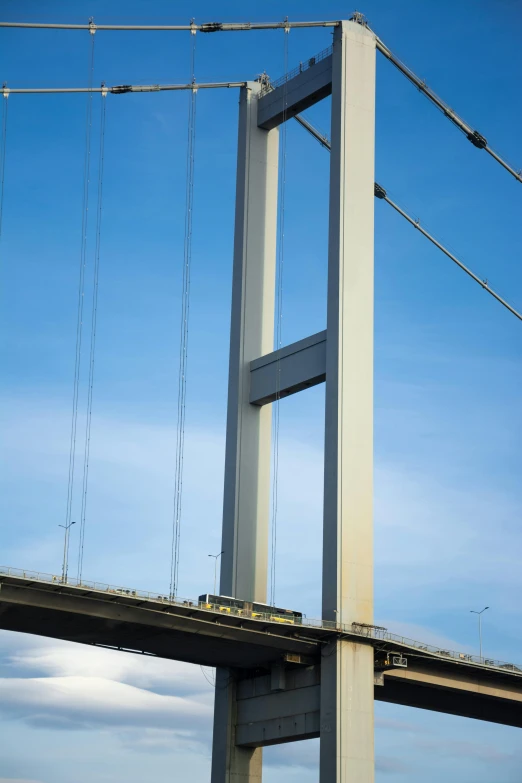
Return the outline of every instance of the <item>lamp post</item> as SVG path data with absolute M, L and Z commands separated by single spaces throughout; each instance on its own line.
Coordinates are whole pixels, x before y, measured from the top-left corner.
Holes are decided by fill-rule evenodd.
M 219 553 L 215 555 L 210 554 L 207 556 L 212 557 L 215 559 L 214 575 L 214 590 L 213 595 L 216 595 L 217 573 L 217 567 L 218 559 L 224 552 L 224 550 Z
M 75 521 L 72 521 L 65 525 L 57 525 L 65 530 L 64 539 L 64 550 L 62 568 L 62 582 L 67 583 L 68 565 L 69 534 L 70 527 L 76 523 Z
M 485 608 L 480 611 L 470 610 L 470 612 L 478 615 L 479 631 L 479 656 L 482 660 L 482 638 L 481 621 L 482 615 L 490 606 L 486 606 Z

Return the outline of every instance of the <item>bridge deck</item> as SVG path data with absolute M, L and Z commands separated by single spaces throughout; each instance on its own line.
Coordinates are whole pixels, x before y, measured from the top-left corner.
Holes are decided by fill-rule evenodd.
M 204 665 L 233 667 L 242 670 L 247 678 L 255 671 L 269 670 L 272 664 L 283 659 L 295 664 L 318 665 L 323 647 L 337 637 L 365 642 L 376 647 L 377 657 L 391 652 L 407 657 L 407 668 L 385 671 L 382 684 L 375 685 L 375 699 L 493 721 L 522 728 L 522 671 L 514 667 L 482 665 L 466 659 L 458 660 L 398 641 L 308 625 L 287 625 L 208 610 L 190 602 L 180 603 L 145 600 L 138 595 L 107 591 L 0 573 L 0 628 L 92 645 L 105 646 Z

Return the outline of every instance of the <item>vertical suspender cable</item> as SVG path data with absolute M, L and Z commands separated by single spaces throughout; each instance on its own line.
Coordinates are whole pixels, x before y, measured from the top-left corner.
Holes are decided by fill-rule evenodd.
M 1 132 L 0 145 L 0 241 L 2 236 L 3 203 L 4 199 L 5 166 L 6 155 L 7 137 L 8 100 L 8 93 L 4 91 L 3 96 Z
M 282 343 L 283 294 L 285 205 L 286 175 L 286 141 L 287 131 L 286 127 L 288 66 L 288 36 L 290 28 L 285 26 L 284 33 L 284 67 L 285 79 L 283 93 L 283 119 L 281 127 L 281 150 L 282 148 L 279 194 L 280 205 L 278 227 L 278 248 L 276 278 L 276 330 L 275 339 L 276 349 L 281 349 Z M 276 397 L 273 407 L 272 430 L 273 428 L 272 503 L 270 569 L 270 593 L 269 602 L 275 607 L 276 571 L 277 537 L 278 495 L 279 461 L 279 442 L 280 420 L 279 399 L 281 384 L 280 376 L 281 372 L 280 360 L 278 359 L 276 371 Z
M 66 511 L 64 530 L 64 555 L 62 571 L 62 580 L 66 583 L 68 570 L 69 534 L 71 525 L 75 523 L 71 520 L 74 483 L 79 386 L 81 361 L 83 314 L 87 237 L 91 150 L 92 110 L 92 93 L 88 93 L 87 99 L 84 168 L 81 238 L 77 315 L 75 358 L 69 458 L 68 481 Z M 89 87 L 92 87 L 94 67 L 94 45 L 95 37 L 91 34 L 90 62 L 89 71 Z
M 77 578 L 80 583 L 82 576 L 87 499 L 89 469 L 90 448 L 95 355 L 97 318 L 99 277 L 101 232 L 103 185 L 104 161 L 105 128 L 106 118 L 106 93 L 102 93 L 101 97 L 100 118 L 100 127 L 97 202 L 93 284 L 91 318 L 90 353 L 89 364 L 87 410 L 85 436 L 84 457 L 80 521 Z
M 189 97 L 186 184 L 186 197 L 184 251 L 182 281 L 182 292 L 180 334 L 178 387 L 175 478 L 172 531 L 170 589 L 171 599 L 177 594 L 179 575 L 180 538 L 182 503 L 186 400 L 190 290 L 192 248 L 192 228 L 194 189 L 194 172 L 197 88 L 193 87 Z M 195 84 L 196 27 L 192 31 L 191 66 L 192 84 Z

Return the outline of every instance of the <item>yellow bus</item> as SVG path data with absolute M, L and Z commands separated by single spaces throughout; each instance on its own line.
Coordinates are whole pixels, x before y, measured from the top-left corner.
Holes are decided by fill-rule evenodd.
M 256 602 L 251 602 L 227 596 L 217 596 L 209 594 L 204 594 L 199 596 L 199 604 L 201 608 L 210 609 L 217 611 L 253 618 L 257 618 L 272 622 L 298 624 L 302 623 L 302 613 L 273 606 L 268 604 Z

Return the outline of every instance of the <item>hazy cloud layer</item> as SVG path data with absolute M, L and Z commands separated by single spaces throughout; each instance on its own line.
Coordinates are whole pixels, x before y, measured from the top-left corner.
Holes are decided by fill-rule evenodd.
M 68 676 L 70 677 L 14 678 L 0 680 L 0 711 L 4 717 L 17 717 L 42 726 L 85 727 L 98 725 L 184 728 L 188 726 L 195 730 L 211 721 L 212 709 L 211 704 L 204 705 L 187 698 L 157 694 L 105 678 L 95 677 Z
M 0 715 L 5 718 L 12 716 L 42 727 L 91 728 L 103 726 L 146 728 L 180 732 L 188 737 L 195 731 L 208 730 L 212 715 L 213 691 L 198 666 L 94 648 L 86 646 L 0 632 L 0 692 Z
M 0 778 L 0 783 L 42 783 L 42 781 L 24 779 L 20 778 Z
M 174 662 L 153 657 L 147 658 L 146 664 L 140 656 L 76 644 L 73 648 L 67 643 L 52 640 L 34 639 L 33 644 L 27 642 L 32 637 L 26 637 L 25 647 L 18 643 L 14 635 L 0 632 L 0 639 L 12 649 L 6 654 L 4 666 L 7 672 L 12 671 L 18 676 L 79 677 L 96 677 L 112 680 L 165 694 L 172 693 L 179 695 L 207 694 L 210 689 L 199 668 L 182 662 Z

